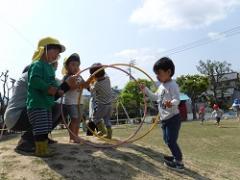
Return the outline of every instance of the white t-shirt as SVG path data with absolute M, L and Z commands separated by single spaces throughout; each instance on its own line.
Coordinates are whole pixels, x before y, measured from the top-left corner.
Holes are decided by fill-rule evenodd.
M 70 90 L 65 93 L 63 97 L 63 101 L 62 103 L 66 105 L 78 105 L 79 103 L 79 95 L 81 95 L 80 104 L 84 104 L 84 102 L 82 94 L 82 90 L 76 89 L 74 90 Z M 84 82 L 83 78 L 80 76 L 79 75 L 78 82 L 80 83 Z
M 178 106 L 180 102 L 180 97 L 179 88 L 177 84 L 174 80 L 171 80 L 165 83 L 161 83 L 158 88 L 158 90 L 154 93 L 147 88 L 145 88 L 145 92 L 148 97 L 154 101 L 157 101 L 161 120 L 165 120 L 169 119 L 175 115 L 179 114 L 179 111 Z M 165 100 L 166 101 L 171 101 L 171 102 L 173 106 L 169 108 L 164 105 Z

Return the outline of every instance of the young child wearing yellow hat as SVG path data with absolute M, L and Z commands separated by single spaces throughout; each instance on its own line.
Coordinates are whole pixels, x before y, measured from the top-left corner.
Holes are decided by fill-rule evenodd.
M 48 148 L 48 134 L 52 129 L 52 116 L 51 109 L 54 104 L 54 95 L 63 95 L 63 91 L 58 89 L 57 83 L 55 79 L 55 72 L 52 63 L 56 62 L 59 58 L 59 54 L 65 51 L 65 47 L 56 39 L 49 37 L 47 37 L 40 40 L 38 44 L 38 47 L 34 54 L 32 59 L 33 61 L 29 69 L 28 74 L 28 83 L 27 106 L 27 111 L 29 119 L 33 129 L 33 133 L 35 141 L 36 150 L 35 151 L 35 156 L 46 157 L 52 156 Z

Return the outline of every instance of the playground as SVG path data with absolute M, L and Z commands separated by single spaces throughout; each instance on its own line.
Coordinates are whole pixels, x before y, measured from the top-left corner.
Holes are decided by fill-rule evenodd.
M 20 135 L 12 135 L 4 136 L 4 138 L 0 143 L 0 180 L 13 179 L 84 179 L 239 179 L 240 157 L 239 151 L 240 147 L 240 141 L 238 136 L 240 127 L 240 124 L 236 119 L 231 120 L 223 120 L 221 129 L 215 125 L 215 121 L 209 120 L 204 123 L 204 125 L 200 125 L 200 121 L 191 121 L 182 123 L 182 129 L 180 135 L 179 141 L 185 154 L 184 158 L 186 170 L 181 173 L 170 170 L 163 165 L 163 154 L 169 153 L 162 140 L 162 133 L 160 128 L 156 126 L 151 133 L 135 143 L 126 145 L 116 148 L 96 148 L 83 144 L 68 144 L 67 130 L 53 130 L 52 137 L 59 142 L 51 146 L 56 153 L 55 158 L 49 158 L 43 159 L 32 156 L 23 156 L 14 152 L 13 150 L 18 140 Z M 114 127 L 114 138 L 124 138 L 129 134 L 124 134 L 120 127 Z M 95 137 L 84 137 L 101 144 L 105 142 Z M 142 131 L 148 130 L 150 125 L 144 123 Z M 137 127 L 128 127 L 129 133 L 135 131 Z

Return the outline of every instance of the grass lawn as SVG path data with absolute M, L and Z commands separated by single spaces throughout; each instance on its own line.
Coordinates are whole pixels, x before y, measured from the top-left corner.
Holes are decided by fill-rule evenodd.
M 221 178 L 232 179 L 240 179 L 240 122 L 233 120 L 223 120 L 221 123 L 222 127 L 218 128 L 214 123 L 216 121 L 208 121 L 201 125 L 199 121 L 191 121 L 182 123 L 179 139 L 179 144 L 182 149 L 186 165 L 191 165 L 191 166 L 204 172 L 207 174 L 221 174 Z M 138 141 L 138 143 L 148 145 L 162 149 L 163 152 L 168 153 L 168 150 L 163 142 L 162 137 L 162 132 L 159 124 L 150 134 L 146 136 L 142 139 Z M 115 130 L 114 134 L 121 137 L 127 136 L 120 130 Z M 142 131 L 149 128 L 149 125 L 145 125 Z M 128 131 L 133 130 L 129 128 Z

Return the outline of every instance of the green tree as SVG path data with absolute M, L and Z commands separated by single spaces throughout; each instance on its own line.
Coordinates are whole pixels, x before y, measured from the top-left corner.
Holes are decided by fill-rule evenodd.
M 141 92 L 141 91 L 139 87 L 139 83 L 145 84 L 145 86 L 151 88 L 153 84 L 151 83 L 153 82 L 143 79 L 138 79 L 136 83 L 136 81 L 129 81 L 122 91 L 120 95 L 120 99 L 128 111 L 129 115 L 132 117 L 141 116 L 142 114 L 141 110 L 143 105 L 143 94 L 139 92 Z
M 180 87 L 180 91 L 187 94 L 191 99 L 192 103 L 193 120 L 194 119 L 196 119 L 196 102 L 200 95 L 208 89 L 209 83 L 208 79 L 206 76 L 196 75 L 183 75 L 177 78 L 177 83 L 178 83 Z
M 205 75 L 208 76 L 211 85 L 210 88 L 213 92 L 214 100 L 217 104 L 218 103 L 217 92 L 219 90 L 221 94 L 222 100 L 224 97 L 224 93 L 226 90 L 226 89 L 223 83 L 221 83 L 224 79 L 224 74 L 232 71 L 231 68 L 231 64 L 225 61 L 222 62 L 218 61 L 214 61 L 208 60 L 205 62 L 201 60 L 200 59 L 197 69 L 200 73 Z

